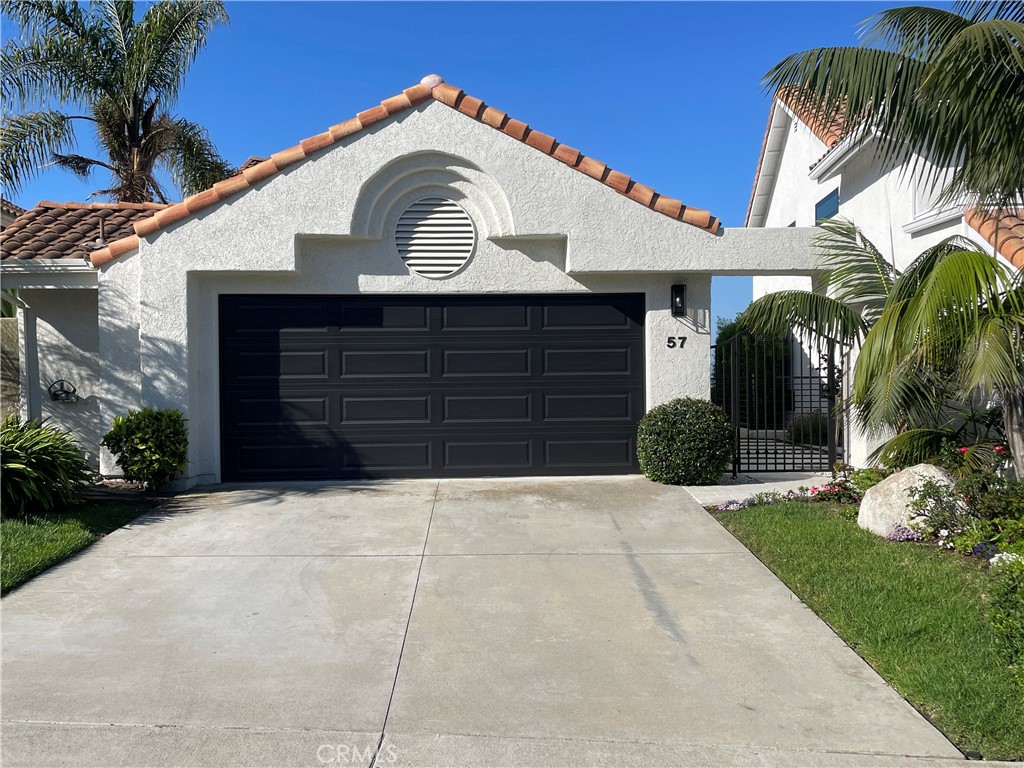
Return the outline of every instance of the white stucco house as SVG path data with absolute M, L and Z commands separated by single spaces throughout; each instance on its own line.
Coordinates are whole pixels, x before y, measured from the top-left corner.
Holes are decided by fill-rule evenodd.
M 855 130 L 844 137 L 836 125 L 821 125 L 800 109 L 799 101 L 778 93 L 772 103 L 745 223 L 749 228 L 810 227 L 823 218 L 839 216 L 855 223 L 883 254 L 890 256 L 896 268 L 903 271 L 922 251 L 953 235 L 960 235 L 1001 256 L 1018 269 L 1024 269 L 1024 212 L 1002 217 L 997 231 L 995 220 L 976 209 L 965 205 L 941 206 L 936 203 L 937 191 L 949 171 L 942 169 L 930 176 L 935 167 L 922 164 L 912 172 L 908 164 L 882 165 L 875 152 L 880 137 L 871 131 Z M 787 276 L 754 276 L 753 299 L 778 290 L 812 290 L 812 277 L 795 273 Z M 857 433 L 848 431 L 847 460 L 854 465 L 863 466 L 874 446 Z
M 636 471 L 635 423 L 649 407 L 678 396 L 708 397 L 711 274 L 812 274 L 811 229 L 725 230 L 715 216 L 660 193 L 446 83 L 435 75 L 410 88 L 174 206 L 40 204 L 37 221 L 70 217 L 74 243 L 41 247 L 25 228 L 7 238 L 0 271 L 5 289 L 18 289 L 22 345 L 23 412 L 75 430 L 103 473 L 116 476 L 117 467 L 97 446 L 115 416 L 144 406 L 181 408 L 190 422 L 189 465 L 182 484 L 273 479 L 618 473 Z M 59 378 L 76 390 L 73 399 L 53 400 L 48 388 Z

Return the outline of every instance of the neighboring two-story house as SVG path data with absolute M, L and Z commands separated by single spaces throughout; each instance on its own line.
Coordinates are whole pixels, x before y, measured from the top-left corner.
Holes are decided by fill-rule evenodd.
M 773 99 L 746 219 L 747 227 L 811 227 L 819 220 L 840 216 L 853 222 L 902 271 L 923 251 L 950 236 L 962 235 L 990 251 L 995 250 L 1013 266 L 1024 269 L 1024 212 L 1002 217 L 997 228 L 993 218 L 967 206 L 943 206 L 936 203 L 942 180 L 947 177 L 949 169 L 934 170 L 923 164 L 912 173 L 908 164 L 881 164 L 876 150 L 879 137 L 868 131 L 855 131 L 844 137 L 836 124 L 823 124 L 810 119 L 795 100 L 782 94 Z M 799 276 L 765 276 L 753 278 L 753 299 L 778 290 L 812 289 L 812 278 Z M 871 446 L 856 433 L 847 435 L 846 459 L 854 465 L 865 465 Z

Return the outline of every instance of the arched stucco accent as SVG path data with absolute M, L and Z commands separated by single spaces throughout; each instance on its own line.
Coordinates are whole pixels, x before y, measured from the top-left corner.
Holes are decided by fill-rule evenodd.
M 434 151 L 423 151 L 400 156 L 383 166 L 361 186 L 353 214 L 350 231 L 353 236 L 380 239 L 389 237 L 402 211 L 412 202 L 422 197 L 437 196 L 453 200 L 463 206 L 473 219 L 482 238 L 506 237 L 516 235 L 510 204 L 504 192 L 492 176 L 470 161 L 453 155 Z

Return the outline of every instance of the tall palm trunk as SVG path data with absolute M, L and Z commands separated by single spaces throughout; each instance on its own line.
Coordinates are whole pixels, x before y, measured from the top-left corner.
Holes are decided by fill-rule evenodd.
M 1013 466 L 1018 480 L 1024 480 L 1024 387 L 1014 390 L 1002 392 L 1004 429 L 1009 449 L 1012 455 Z

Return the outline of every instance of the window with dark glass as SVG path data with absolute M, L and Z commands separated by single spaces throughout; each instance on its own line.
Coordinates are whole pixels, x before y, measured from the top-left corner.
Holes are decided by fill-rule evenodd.
M 839 191 L 837 188 L 815 205 L 815 221 L 818 222 L 835 217 L 839 212 Z

